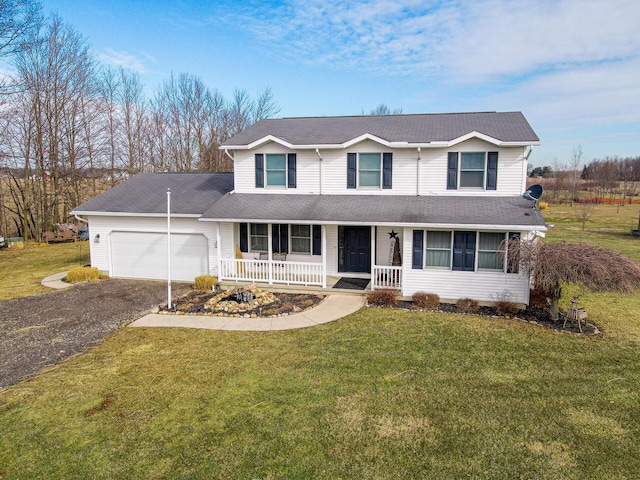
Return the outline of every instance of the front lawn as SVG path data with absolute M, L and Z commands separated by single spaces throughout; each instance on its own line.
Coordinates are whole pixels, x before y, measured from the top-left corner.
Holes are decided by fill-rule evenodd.
M 614 336 L 584 337 L 559 333 L 521 322 L 465 315 L 407 312 L 368 308 L 337 322 L 313 328 L 286 332 L 248 333 L 177 329 L 122 329 L 103 344 L 31 380 L 7 389 L 0 397 L 0 478 L 505 478 L 633 478 L 640 469 L 640 355 L 637 340 L 618 341 Z
M 24 248 L 5 248 L 0 250 L 0 300 L 40 294 L 51 290 L 40 284 L 41 280 L 50 275 L 68 270 L 74 267 L 83 266 L 89 263 L 89 243 L 85 242 L 51 244 L 27 242 Z

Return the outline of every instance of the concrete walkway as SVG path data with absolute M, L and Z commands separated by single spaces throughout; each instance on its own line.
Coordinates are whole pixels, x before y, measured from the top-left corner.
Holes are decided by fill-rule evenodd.
M 72 286 L 72 284 L 63 281 L 61 280 L 67 276 L 67 271 L 48 276 L 41 280 L 41 284 L 46 287 L 56 289 L 61 289 L 66 288 Z
M 347 295 L 337 294 L 327 296 L 318 306 L 306 311 L 282 317 L 250 318 L 222 317 L 199 315 L 149 314 L 131 323 L 128 327 L 172 327 L 208 329 L 234 331 L 272 331 L 304 328 L 331 322 L 355 312 L 364 306 L 366 298 L 360 295 Z

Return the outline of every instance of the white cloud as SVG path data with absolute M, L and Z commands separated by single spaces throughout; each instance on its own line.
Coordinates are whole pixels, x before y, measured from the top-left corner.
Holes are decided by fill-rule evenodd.
M 117 51 L 111 48 L 105 48 L 103 51 L 96 54 L 99 60 L 103 63 L 114 66 L 126 68 L 137 72 L 143 74 L 150 72 L 147 66 L 150 63 L 157 63 L 154 57 L 146 53 L 142 52 L 133 53 L 125 51 Z

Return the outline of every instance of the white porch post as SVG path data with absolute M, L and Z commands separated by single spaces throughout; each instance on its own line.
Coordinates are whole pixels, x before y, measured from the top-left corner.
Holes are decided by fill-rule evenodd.
M 273 284 L 273 276 L 272 247 L 272 225 L 270 222 L 268 225 L 268 283 L 269 285 Z
M 376 241 L 375 235 L 376 231 L 375 225 L 370 227 L 371 231 L 371 245 L 370 249 L 371 253 L 371 259 L 370 257 L 371 267 L 370 269 L 371 273 L 371 284 L 373 287 L 374 281 L 374 277 L 376 260 L 375 255 L 376 257 L 376 251 L 375 247 Z
M 322 266 L 322 288 L 327 288 L 327 252 L 326 229 L 326 225 L 322 224 L 321 227 L 321 244 Z
M 216 249 L 217 259 L 216 257 L 217 274 L 219 281 L 221 278 L 221 237 L 220 233 L 221 223 L 216 221 Z M 236 245 L 233 242 L 233 237 L 232 240 L 232 245 Z

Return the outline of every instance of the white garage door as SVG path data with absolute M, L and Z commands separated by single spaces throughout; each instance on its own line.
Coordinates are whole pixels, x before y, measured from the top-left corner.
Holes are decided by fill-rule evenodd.
M 111 240 L 112 276 L 117 277 L 151 279 L 167 279 L 167 238 L 166 233 L 128 232 L 111 232 Z M 205 236 L 196 234 L 171 234 L 172 257 L 171 266 L 172 280 L 193 281 L 196 276 L 208 274 L 208 244 Z

